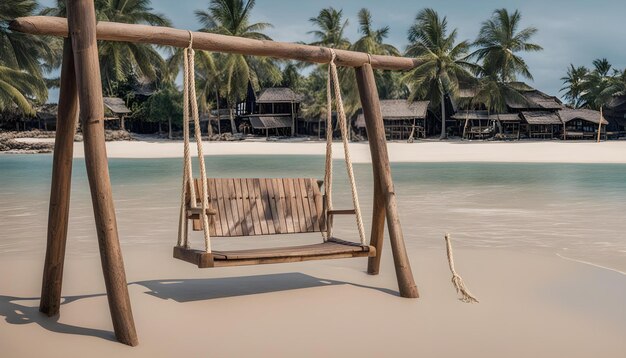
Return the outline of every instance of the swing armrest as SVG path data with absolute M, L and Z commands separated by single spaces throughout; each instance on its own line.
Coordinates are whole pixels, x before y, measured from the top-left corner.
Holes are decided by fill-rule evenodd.
M 335 215 L 352 215 L 356 214 L 356 213 L 355 209 L 342 209 L 340 210 L 328 210 L 327 213 L 328 216 Z
M 200 215 L 202 212 L 202 208 L 188 208 L 187 210 L 189 219 L 196 219 L 194 220 L 200 219 Z M 206 211 L 206 215 L 216 215 L 217 213 L 216 209 L 211 208 L 207 208 Z

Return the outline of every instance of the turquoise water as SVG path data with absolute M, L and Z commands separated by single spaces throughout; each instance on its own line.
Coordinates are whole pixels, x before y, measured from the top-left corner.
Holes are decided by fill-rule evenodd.
M 505 248 L 555 254 L 591 262 L 626 272 L 626 165 L 588 164 L 509 164 L 487 163 L 396 163 L 392 167 L 407 246 L 441 248 L 443 234 L 450 231 L 457 246 Z M 168 250 L 175 241 L 180 194 L 182 163 L 180 159 L 110 159 L 110 169 L 121 240 L 124 246 L 144 245 Z M 0 255 L 38 253 L 44 251 L 52 155 L 0 155 Z M 282 176 L 323 177 L 323 156 L 224 156 L 207 158 L 209 175 L 219 177 L 278 177 Z M 73 186 L 68 251 L 70 255 L 95 254 L 97 249 L 90 197 L 83 159 L 74 160 Z M 356 164 L 355 169 L 366 225 L 371 213 L 371 168 L 369 164 Z M 351 202 L 343 162 L 335 161 L 335 207 L 349 207 Z M 338 223 L 337 234 L 357 240 L 355 224 L 348 220 Z

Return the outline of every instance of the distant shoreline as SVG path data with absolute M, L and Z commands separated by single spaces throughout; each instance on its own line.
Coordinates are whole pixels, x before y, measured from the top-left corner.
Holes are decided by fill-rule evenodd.
M 598 143 L 594 141 L 564 141 L 556 140 L 548 141 L 536 140 L 508 142 L 492 141 L 466 141 L 454 139 L 448 141 L 428 140 L 419 140 L 413 143 L 393 142 L 387 143 L 391 162 L 481 162 L 524 163 L 607 163 L 626 164 L 626 141 L 617 140 Z M 317 140 L 289 140 L 267 141 L 263 137 L 239 141 L 230 141 L 204 142 L 204 155 L 325 155 L 325 143 Z M 115 141 L 107 142 L 107 151 L 109 158 L 179 158 L 183 155 L 182 141 L 143 136 L 139 136 L 133 141 Z M 351 155 L 354 162 L 361 163 L 371 162 L 368 143 L 364 142 L 350 143 Z M 20 138 L 16 141 L 36 143 L 53 143 L 54 138 Z M 74 157 L 84 157 L 82 142 L 75 142 L 74 147 Z M 344 158 L 340 142 L 335 142 L 333 156 L 337 159 Z M 192 145 L 192 154 L 196 153 L 195 145 Z

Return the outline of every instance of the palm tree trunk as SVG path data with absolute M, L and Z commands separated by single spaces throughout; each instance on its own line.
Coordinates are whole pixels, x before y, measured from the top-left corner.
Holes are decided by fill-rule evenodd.
M 172 140 L 172 124 L 171 117 L 168 117 L 168 139 Z
M 229 117 L 231 125 L 231 133 L 234 134 L 238 133 L 238 129 L 236 128 L 235 119 L 233 113 L 233 109 L 229 107 Z
M 442 91 L 441 98 L 441 131 L 440 140 L 442 140 L 447 138 L 446 125 L 446 121 L 445 114 L 446 116 L 445 109 L 445 95 Z
M 221 135 L 221 126 L 220 107 L 220 102 L 219 93 L 216 86 L 215 90 L 216 96 L 217 120 L 218 130 L 218 134 Z
M 467 126 L 468 128 L 469 114 L 469 108 L 466 112 L 466 116 L 463 131 L 462 137 L 464 140 L 466 136 Z
M 213 129 L 211 123 L 210 114 L 210 110 L 207 117 L 207 134 L 209 137 L 213 135 Z

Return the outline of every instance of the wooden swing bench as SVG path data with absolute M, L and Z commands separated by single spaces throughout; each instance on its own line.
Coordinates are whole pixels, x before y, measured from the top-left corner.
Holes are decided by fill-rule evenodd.
M 325 230 L 326 218 L 336 215 L 356 214 L 354 209 L 326 211 L 323 204 L 323 197 L 320 191 L 321 182 L 311 178 L 207 178 L 209 210 L 209 230 L 212 237 L 231 237 L 321 232 Z M 178 246 L 174 247 L 174 257 L 194 264 L 201 268 L 296 262 L 312 260 L 365 257 L 373 257 L 377 253 L 374 247 L 331 237 L 324 242 L 318 244 L 232 251 L 213 251 L 209 253 L 199 250 Z M 187 220 L 192 220 L 193 231 L 202 231 L 200 216 L 202 208 L 188 208 Z M 200 179 L 194 179 L 196 193 L 202 193 Z M 200 206 L 200 195 L 196 200 Z
M 50 316 L 58 315 L 61 304 L 61 291 L 68 224 L 72 167 L 73 140 L 79 115 L 84 141 L 84 154 L 92 198 L 104 279 L 116 338 L 122 343 L 134 346 L 138 343 L 131 307 L 118 233 L 104 138 L 102 88 L 98 59 L 98 41 L 119 41 L 184 48 L 185 117 L 192 115 L 195 126 L 203 191 L 207 193 L 198 209 L 197 198 L 186 202 L 185 190 L 198 186 L 198 181 L 191 180 L 188 117 L 185 123 L 185 169 L 179 226 L 179 240 L 174 256 L 204 267 L 299 261 L 328 258 L 369 256 L 367 273 L 375 275 L 379 272 L 384 229 L 387 223 L 400 297 L 417 298 L 418 294 L 405 247 L 386 145 L 383 121 L 373 69 L 409 70 L 421 65 L 420 59 L 378 55 L 292 43 L 282 43 L 162 27 L 97 21 L 93 1 L 85 0 L 66 1 L 68 18 L 38 16 L 16 19 L 10 23 L 10 30 L 36 35 L 67 37 L 64 43 L 48 223 L 46 256 L 44 267 L 40 311 Z M 280 58 L 328 65 L 327 98 L 329 119 L 331 115 L 331 76 L 345 156 L 351 184 L 354 210 L 333 210 L 331 189 L 332 139 L 332 121 L 327 119 L 326 175 L 324 179 L 324 196 L 321 201 L 320 189 L 312 179 L 215 179 L 207 186 L 195 92 L 193 60 L 195 50 Z M 372 158 L 373 185 L 372 216 L 370 235 L 371 246 L 367 245 L 352 171 L 349 164 L 347 129 L 336 66 L 354 67 Z M 210 244 L 211 232 L 218 237 L 303 233 L 317 231 L 325 233 L 323 243 L 305 246 L 237 251 L 212 251 Z M 360 243 L 351 243 L 332 238 L 332 217 L 339 214 L 355 214 Z M 188 249 L 187 230 L 190 220 L 203 230 L 206 251 Z

